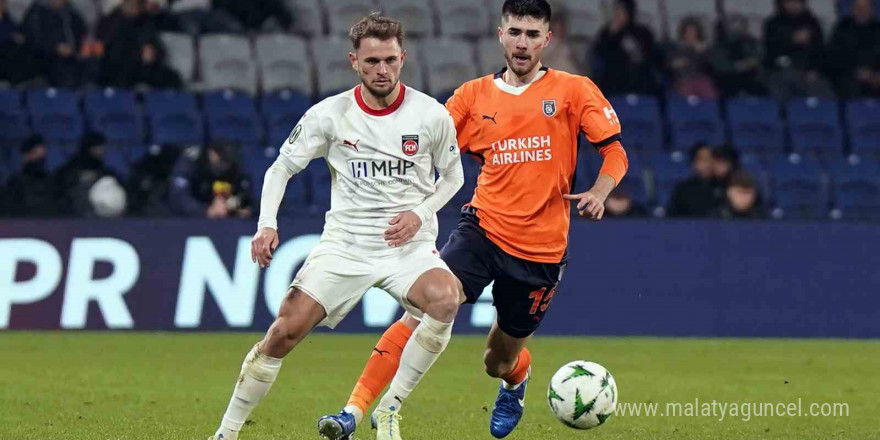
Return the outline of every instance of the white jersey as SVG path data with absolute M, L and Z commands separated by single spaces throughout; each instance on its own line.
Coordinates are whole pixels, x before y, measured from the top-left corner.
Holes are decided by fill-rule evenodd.
M 363 102 L 360 86 L 324 100 L 307 111 L 280 150 L 279 160 L 295 172 L 299 172 L 314 158 L 325 157 L 331 172 L 331 209 L 327 212 L 323 238 L 350 244 L 373 250 L 389 249 L 383 235 L 391 219 L 401 212 L 414 210 L 435 192 L 435 166 L 443 175 L 443 170 L 453 166 L 461 167 L 453 120 L 444 106 L 431 97 L 401 84 L 400 96 L 392 105 L 380 111 L 372 110 Z M 412 241 L 437 241 L 437 221 L 433 210 L 425 214 L 415 211 L 423 220 L 422 226 Z

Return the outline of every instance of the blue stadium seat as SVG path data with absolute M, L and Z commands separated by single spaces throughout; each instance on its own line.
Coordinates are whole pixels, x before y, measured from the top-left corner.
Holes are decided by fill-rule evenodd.
M 766 157 L 753 154 L 742 154 L 740 157 L 740 166 L 742 170 L 746 172 L 749 176 L 753 178 L 764 200 L 766 200 L 771 191 L 770 177 L 767 171 L 767 167 L 765 163 Z
M 307 95 L 295 91 L 287 90 L 269 93 L 264 95 L 261 105 L 261 113 L 265 126 L 269 145 L 281 145 L 289 135 L 298 121 L 309 108 L 309 99 Z
M 643 206 L 647 206 L 648 202 L 648 187 L 646 179 L 645 167 L 642 161 L 638 155 L 631 155 L 627 157 L 629 163 L 627 173 L 618 186 L 620 189 L 625 190 L 633 201 Z M 591 187 L 595 181 L 599 170 L 597 169 L 591 176 L 584 176 Z M 599 166 L 601 168 L 601 161 Z
M 27 93 L 27 104 L 34 126 L 34 130 L 42 135 L 46 140 L 47 144 L 70 148 L 78 144 L 84 132 L 83 118 L 79 110 L 77 92 L 61 89 L 50 88 L 34 90 Z
M 27 138 L 31 133 L 26 114 L 21 104 L 21 96 L 19 92 L 15 90 L 2 89 L 0 92 L 0 163 L 5 163 L 7 164 L 9 157 L 1 152 L 5 149 L 18 149 L 23 140 Z
M 743 153 L 753 153 L 761 155 L 766 155 L 782 153 L 785 149 L 784 125 L 780 115 L 779 105 L 771 99 L 763 98 L 733 98 L 728 101 L 726 107 L 729 132 L 732 145 Z
M 240 149 L 242 169 L 250 178 L 252 183 L 252 191 L 251 196 L 254 207 L 258 209 L 265 174 L 267 170 L 277 158 L 278 150 L 274 147 L 260 147 L 248 146 Z M 289 180 L 279 213 L 281 215 L 287 215 L 307 205 L 307 183 L 305 174 L 299 173 Z
M 648 153 L 649 152 L 663 151 L 664 137 L 663 122 L 659 103 L 656 97 L 650 96 L 628 95 L 611 97 L 609 100 L 620 121 L 623 135 L 625 148 Z
M 232 142 L 241 145 L 257 145 L 261 143 L 262 132 L 254 103 L 251 97 L 244 93 L 227 89 L 208 93 L 204 97 L 204 108 L 207 119 L 209 136 L 211 140 L 219 140 Z
M 819 161 L 809 156 L 797 154 L 777 156 L 770 163 L 769 169 L 772 180 L 772 189 L 775 206 L 773 213 L 773 218 L 824 218 L 828 212 L 828 191 Z
M 172 144 L 184 146 L 195 144 L 200 144 L 204 142 L 204 129 L 202 117 L 196 105 L 195 97 L 188 92 L 173 90 L 159 90 L 145 93 L 145 109 L 149 120 L 152 142 L 158 144 Z
M 708 100 L 693 96 L 683 97 L 676 95 L 670 95 L 667 104 L 667 113 L 671 127 L 672 149 L 683 151 L 689 151 L 697 142 L 707 142 L 714 145 L 721 145 L 724 141 L 724 132 L 718 102 L 714 100 Z
M 836 216 L 851 219 L 875 219 L 880 218 L 880 165 L 876 161 L 863 159 L 855 155 L 845 158 L 837 158 L 831 162 L 830 167 L 831 178 L 835 199 Z
M 652 197 L 655 205 L 661 209 L 659 213 L 662 215 L 663 211 L 668 205 L 673 191 L 677 183 L 690 177 L 691 173 L 689 159 L 687 155 L 678 151 L 670 153 L 659 152 L 652 155 L 650 159 L 653 172 L 653 183 L 654 193 Z
M 47 145 L 47 149 L 46 166 L 48 171 L 53 172 L 63 165 L 76 153 L 75 149 L 56 145 Z
M 329 167 L 324 159 L 316 159 L 311 161 L 305 171 L 308 179 L 311 197 L 310 196 L 311 207 L 313 212 L 322 213 L 330 208 L 331 196 L 331 176 Z
M 134 93 L 130 90 L 107 88 L 102 90 L 95 90 L 87 93 L 85 99 L 85 108 L 88 122 L 91 128 L 104 134 L 109 144 L 115 146 L 128 146 L 142 144 L 144 139 L 143 116 L 137 105 Z
M 453 213 L 457 213 L 463 205 L 471 201 L 476 187 L 479 174 L 481 170 L 481 165 L 478 159 L 468 155 L 462 155 L 461 159 L 464 176 L 464 183 L 461 189 L 455 194 L 450 202 L 446 206 L 449 212 Z
M 846 104 L 846 121 L 850 137 L 850 143 L 853 154 L 865 155 L 880 156 L 880 102 L 876 99 L 852 100 Z
M 793 152 L 798 153 L 815 155 L 821 157 L 828 157 L 843 154 L 843 135 L 839 115 L 839 107 L 837 102 L 815 98 L 801 98 L 790 101 L 787 106 L 788 120 L 788 127 L 791 139 Z
M 104 161 L 107 166 L 122 179 L 123 183 L 128 180 L 129 172 L 132 163 L 129 158 L 125 149 L 119 147 L 109 146 L 105 150 Z

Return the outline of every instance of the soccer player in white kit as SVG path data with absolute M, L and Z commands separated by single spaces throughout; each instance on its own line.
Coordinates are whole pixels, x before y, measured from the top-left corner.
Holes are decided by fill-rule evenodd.
M 449 201 L 464 182 L 453 121 L 444 106 L 428 96 L 399 83 L 399 75 L 407 53 L 402 50 L 403 34 L 401 23 L 374 13 L 354 25 L 349 33 L 355 50 L 348 57 L 362 84 L 314 105 L 298 123 L 265 176 L 258 230 L 252 242 L 252 257 L 262 268 L 269 265 L 278 242 L 276 215 L 288 180 L 314 158 L 325 157 L 331 169 L 331 209 L 327 212 L 323 235 L 296 276 L 271 328 L 246 356 L 228 408 L 213 439 L 234 440 L 250 412 L 265 395 L 278 375 L 282 360 L 316 325 L 336 326 L 371 287 L 386 289 L 409 313 L 421 318 L 421 323 L 402 352 L 400 368 L 374 414 L 378 423 L 377 440 L 400 440 L 399 407 L 448 344 L 460 297 L 459 284 L 436 251 L 437 221 L 435 212 Z M 335 423 L 318 424 L 322 434 L 329 436 L 342 427 Z M 435 168 L 441 176 L 435 183 Z

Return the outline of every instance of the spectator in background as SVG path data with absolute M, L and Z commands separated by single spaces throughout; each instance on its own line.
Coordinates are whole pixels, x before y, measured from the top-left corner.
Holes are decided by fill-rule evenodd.
M 659 92 L 659 85 L 655 75 L 658 64 L 658 56 L 653 35 L 647 27 L 636 22 L 636 7 L 635 0 L 616 0 L 611 21 L 600 33 L 593 52 L 596 66 L 596 81 L 606 94 L 638 93 L 653 94 Z
M 605 203 L 605 217 L 622 218 L 637 218 L 646 217 L 647 213 L 645 208 L 633 201 L 629 193 L 625 188 L 618 186 L 609 195 Z
M 777 13 L 765 22 L 765 64 L 769 72 L 768 85 L 771 93 L 777 100 L 784 101 L 794 96 L 813 96 L 825 98 L 834 98 L 834 92 L 829 82 L 822 76 L 824 50 L 823 35 L 819 22 L 807 7 L 805 0 L 777 0 Z
M 270 31 L 286 30 L 290 28 L 293 22 L 293 15 L 280 0 L 261 0 L 257 1 L 249 0 L 212 0 L 215 10 L 224 11 L 235 18 L 243 25 L 246 30 L 255 31 L 265 30 Z
M 194 36 L 206 33 L 242 33 L 245 29 L 234 17 L 225 11 L 211 8 L 211 0 L 168 0 L 168 8 L 175 18 L 181 30 Z
M 710 75 L 710 62 L 704 29 L 700 21 L 693 17 L 686 17 L 679 23 L 678 32 L 678 41 L 673 46 L 668 57 L 668 68 L 672 78 L 674 90 L 679 94 L 685 96 L 693 95 L 711 99 L 718 98 L 718 92 Z
M 753 180 L 747 173 L 740 171 L 731 175 L 725 191 L 725 197 L 723 205 L 718 209 L 715 215 L 717 217 L 727 219 L 758 219 L 766 217 L 766 213 L 763 208 L 761 197 Z
M 168 202 L 170 178 L 175 165 L 180 156 L 180 149 L 173 145 L 152 145 L 145 156 L 132 164 L 129 181 L 128 195 L 130 202 L 130 208 L 129 212 L 133 215 L 155 217 L 164 217 L 172 215 Z
M 724 146 L 712 150 L 712 177 L 723 185 L 727 183 L 732 175 L 740 169 L 739 154 L 732 146 Z
M 212 143 L 202 150 L 194 147 L 184 153 L 177 162 L 171 177 L 170 204 L 173 212 L 178 215 L 194 217 L 205 217 L 211 219 L 218 219 L 234 217 L 245 218 L 252 216 L 250 196 L 249 198 L 251 183 L 245 173 L 241 172 L 237 162 L 235 149 L 231 144 L 221 143 Z
M 671 217 L 710 217 L 722 205 L 724 194 L 724 188 L 716 177 L 715 161 L 712 148 L 708 144 L 702 143 L 695 146 L 691 152 L 691 163 L 693 176 L 677 184 L 672 193 L 667 211 L 667 215 Z
M 5 206 L 2 211 L 6 215 L 20 217 L 25 216 L 46 217 L 56 215 L 58 211 L 55 181 L 46 168 L 46 162 L 47 150 L 42 137 L 37 134 L 27 139 L 21 147 L 21 158 L 22 166 L 21 171 L 10 178 L 2 199 Z
M 125 211 L 127 200 L 125 191 L 118 176 L 104 162 L 106 138 L 98 133 L 90 132 L 83 135 L 78 152 L 67 161 L 57 172 L 57 178 L 59 199 L 65 211 L 72 215 L 86 217 L 116 217 L 122 215 Z
M 178 74 L 165 65 L 165 51 L 156 26 L 149 15 L 143 13 L 144 0 L 125 0 L 110 14 L 102 18 L 98 25 L 97 38 L 106 45 L 101 84 L 120 87 L 131 87 L 137 84 L 143 84 L 158 88 L 178 88 L 182 86 L 182 81 Z
M 579 64 L 574 50 L 570 43 L 566 20 L 564 19 L 559 19 L 551 21 L 550 30 L 552 33 L 552 38 L 550 44 L 546 47 L 542 53 L 542 64 L 554 69 L 581 75 L 585 73 L 584 66 Z M 554 8 L 559 17 L 565 17 L 565 11 L 560 8 Z
M 33 55 L 33 50 L 28 46 L 27 41 L 19 26 L 13 21 L 6 8 L 6 0 L 0 0 L 0 81 L 7 81 L 13 84 L 18 84 L 32 79 L 38 75 L 39 69 L 37 61 Z
M 53 86 L 74 88 L 79 86 L 83 83 L 79 54 L 79 49 L 86 35 L 87 27 L 82 17 L 66 0 L 41 0 L 32 4 L 25 16 L 22 26 L 26 38 L 39 57 L 50 82 Z
M 853 5 L 853 11 L 852 16 L 844 18 L 839 22 L 832 36 L 829 49 L 829 70 L 836 82 L 839 93 L 848 98 L 863 96 L 880 96 L 880 24 L 874 16 L 873 0 L 854 0 Z
M 745 16 L 733 14 L 726 17 L 719 29 L 718 38 L 712 52 L 712 63 L 716 79 L 723 95 L 730 97 L 741 95 L 765 95 L 767 91 L 761 80 L 760 74 L 761 58 L 761 52 L 760 41 L 748 33 L 748 22 Z

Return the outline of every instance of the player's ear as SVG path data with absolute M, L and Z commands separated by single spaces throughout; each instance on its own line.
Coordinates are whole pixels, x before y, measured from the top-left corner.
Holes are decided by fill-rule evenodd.
M 404 49 L 402 49 L 400 57 L 400 66 L 402 67 L 406 58 L 407 54 L 407 51 Z
M 552 38 L 553 34 L 553 32 L 552 31 L 548 31 L 545 37 L 545 40 L 543 46 L 545 48 L 548 46 Z
M 502 37 L 503 33 L 504 32 L 502 27 L 500 25 L 497 29 L 497 33 L 499 42 L 503 45 Z
M 358 71 L 358 61 L 356 53 L 352 51 L 353 52 L 349 52 L 349 59 L 352 66 L 353 70 Z

